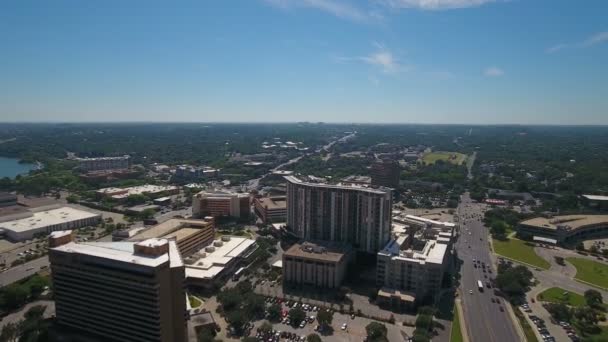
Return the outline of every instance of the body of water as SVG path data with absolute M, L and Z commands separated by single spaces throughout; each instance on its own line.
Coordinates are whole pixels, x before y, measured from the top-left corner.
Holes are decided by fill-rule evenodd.
M 36 168 L 36 164 L 23 164 L 19 163 L 19 159 L 0 157 L 0 178 L 8 177 L 13 178 L 20 174 L 27 174 L 31 170 Z

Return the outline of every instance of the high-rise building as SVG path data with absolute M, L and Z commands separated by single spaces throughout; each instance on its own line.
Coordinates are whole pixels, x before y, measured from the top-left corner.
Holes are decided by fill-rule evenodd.
M 371 171 L 372 185 L 381 186 L 392 188 L 399 188 L 400 172 L 400 167 L 398 163 L 394 161 L 388 160 L 382 160 L 373 163 L 371 167 Z
M 139 242 L 104 242 L 74 243 L 72 231 L 55 231 L 49 236 L 49 253 L 54 289 L 57 323 L 72 328 L 105 341 L 152 342 L 186 342 L 186 307 L 184 287 L 185 268 L 175 242 L 164 239 L 151 239 Z
M 305 182 L 293 176 L 287 176 L 287 226 L 298 237 L 309 240 L 331 241 L 349 243 L 357 250 L 376 254 L 390 239 L 392 200 L 391 190 L 384 188 L 375 188 L 353 185 L 333 184 Z
M 249 217 L 251 211 L 249 194 L 229 191 L 202 191 L 193 197 L 192 206 L 193 216 L 199 218 L 208 216 L 217 217 L 234 217 L 244 219 Z

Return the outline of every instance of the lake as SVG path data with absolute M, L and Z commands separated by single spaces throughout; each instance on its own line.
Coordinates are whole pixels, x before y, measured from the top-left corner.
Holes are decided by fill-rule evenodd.
M 20 174 L 27 174 L 31 170 L 36 168 L 36 164 L 23 164 L 19 163 L 19 159 L 0 157 L 0 178 L 8 177 L 13 178 Z

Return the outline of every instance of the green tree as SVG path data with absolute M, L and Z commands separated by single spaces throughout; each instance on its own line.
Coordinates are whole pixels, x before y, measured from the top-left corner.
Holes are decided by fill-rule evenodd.
M 312 333 L 313 334 L 309 334 L 306 339 L 307 341 L 308 342 L 322 342 L 322 340 L 319 335 Z
M 552 317 L 559 321 L 565 321 L 567 322 L 571 320 L 572 316 L 572 311 L 567 305 L 560 303 L 550 303 L 545 305 L 545 307 Z
M 241 335 L 243 331 L 243 329 L 247 321 L 248 321 L 243 312 L 239 310 L 233 310 L 235 311 L 230 311 L 226 316 L 227 320 L 234 329 L 237 335 Z
M 333 314 L 332 312 L 328 310 L 323 309 L 318 311 L 317 316 L 317 320 L 320 325 L 324 326 L 328 326 L 332 324 L 333 318 Z
M 366 332 L 371 341 L 379 341 L 386 340 L 387 330 L 386 326 L 383 324 L 376 322 L 370 322 L 366 327 Z
M 290 315 L 291 322 L 294 327 L 299 325 L 306 317 L 305 313 L 302 309 L 298 308 L 291 308 L 289 312 L 289 317 Z
M 281 317 L 281 307 L 279 304 L 275 303 L 276 304 L 272 304 L 268 309 L 268 319 L 273 322 L 278 322 Z
M 270 323 L 266 321 L 260 325 L 260 330 L 264 332 L 268 332 L 273 330 L 273 325 Z
M 588 290 L 584 292 L 584 297 L 586 301 L 587 305 L 588 305 L 595 308 L 600 307 L 603 302 L 602 294 L 598 291 L 593 289 Z
M 245 337 L 240 341 L 245 342 L 258 342 L 258 339 L 254 337 L 250 336 L 246 337 Z
M 419 329 L 425 331 L 429 331 L 432 329 L 433 325 L 433 316 L 424 314 L 420 315 L 418 315 L 418 316 L 415 323 L 417 329 Z
M 20 334 L 19 323 L 17 323 L 9 322 L 3 326 L 2 330 L 0 333 L 0 342 L 16 342 Z
M 11 284 L 4 289 L 3 296 L 3 301 L 5 306 L 9 309 L 15 309 L 23 305 L 26 301 L 29 294 L 27 288 L 21 285 L 17 284 Z

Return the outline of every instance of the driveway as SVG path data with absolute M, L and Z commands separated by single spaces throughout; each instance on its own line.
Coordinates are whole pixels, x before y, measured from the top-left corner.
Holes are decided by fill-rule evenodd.
M 0 323 L 0 331 L 7 323 L 16 323 L 24 319 L 24 315 L 30 308 L 35 306 L 40 305 L 46 306 L 46 310 L 44 311 L 43 318 L 49 318 L 55 315 L 55 305 L 54 301 L 48 300 L 40 300 L 30 303 L 26 304 L 25 306 L 18 311 L 12 313 L 4 317 Z

